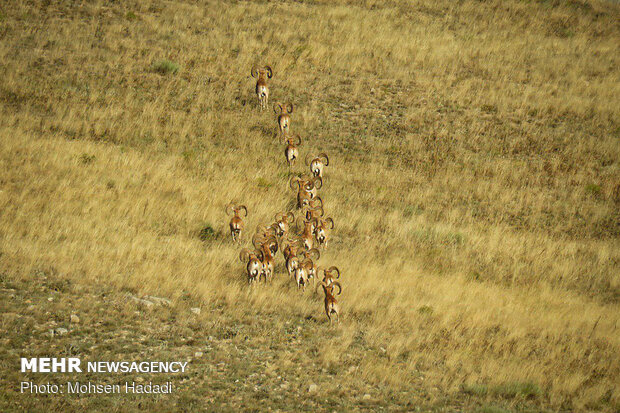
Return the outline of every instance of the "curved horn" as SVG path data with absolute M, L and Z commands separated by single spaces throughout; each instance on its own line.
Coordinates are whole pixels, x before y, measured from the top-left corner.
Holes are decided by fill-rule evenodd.
M 289 183 L 290 188 L 294 190 L 297 189 L 298 191 L 301 185 L 300 181 L 302 179 L 298 177 L 292 177 Z M 295 183 L 297 183 L 297 188 L 296 188 L 292 185 Z
M 295 139 L 296 137 L 297 141 L 296 145 L 301 145 L 302 141 L 301 137 L 299 137 L 301 136 L 297 134 L 296 136 L 295 134 Z
M 310 205 L 313 209 L 322 208 L 323 208 L 323 204 L 322 199 L 320 196 L 317 196 L 310 200 Z M 323 214 L 320 215 L 323 216 Z M 317 201 L 318 199 L 318 203 Z
M 226 205 L 225 210 L 226 214 L 229 215 L 233 212 L 234 212 L 234 204 L 232 203 L 228 203 L 230 204 Z
M 328 154 L 322 153 L 321 152 L 318 156 L 319 158 L 321 157 L 325 158 L 325 166 L 328 166 L 329 164 L 329 159 L 327 155 Z
M 275 102 L 273 106 L 274 112 L 279 115 L 282 111 L 283 110 L 282 105 L 280 102 Z M 281 109 L 280 110 L 278 113 L 277 108 Z
M 286 105 L 287 111 L 289 114 L 293 113 L 294 107 L 292 103 L 290 102 L 289 101 Z
M 272 68 L 268 65 L 267 64 L 264 68 L 266 69 L 268 73 L 267 72 L 268 78 L 272 78 L 273 74 Z
M 277 251 L 278 244 L 277 239 L 275 236 L 271 236 L 267 238 L 264 243 L 267 244 L 268 244 L 268 248 L 273 252 Z M 272 250 L 276 249 L 275 250 L 275 251 Z M 275 244 L 275 248 L 274 246 Z
M 306 155 L 305 160 L 306 165 L 307 165 L 308 167 L 314 158 L 314 156 L 310 153 Z
M 326 271 L 330 273 L 334 271 L 337 273 L 337 277 L 336 278 L 340 279 L 340 271 L 337 266 L 332 266 Z
M 312 181 L 314 185 L 317 189 L 321 189 L 323 182 L 321 177 L 317 176 Z
M 326 219 L 325 222 L 330 222 L 331 224 L 331 225 L 330 229 L 334 229 L 334 222 L 332 218 L 330 217 Z
M 339 282 L 336 281 L 332 283 L 332 286 L 338 286 L 339 290 L 338 295 L 340 295 L 342 291 L 342 288 Z
M 312 259 L 316 260 L 320 259 L 320 253 L 318 249 L 314 248 L 311 249 L 307 251 L 308 256 L 310 256 L 313 252 L 316 257 Z
M 286 219 L 288 223 L 289 223 L 293 222 L 295 218 L 293 212 L 289 211 L 285 216 Z
M 252 77 L 256 77 L 258 74 L 258 68 L 255 66 L 253 66 L 251 70 L 251 75 Z
M 250 251 L 246 248 L 245 248 L 240 251 L 239 258 L 241 262 L 245 262 L 249 259 Z
M 247 217 L 248 213 L 247 208 L 245 205 L 241 205 L 237 207 L 237 210 L 241 211 L 239 210 L 243 209 L 245 211 L 245 215 L 243 216 Z
M 277 222 L 282 221 L 284 219 L 285 213 L 283 212 L 279 212 L 275 215 L 274 220 Z
M 320 196 L 316 196 L 316 197 L 312 199 L 312 204 L 314 205 L 318 202 L 320 208 L 323 209 L 323 202 L 321 197 Z M 315 206 L 314 206 L 315 208 L 317 207 Z M 323 216 L 323 214 L 320 215 Z

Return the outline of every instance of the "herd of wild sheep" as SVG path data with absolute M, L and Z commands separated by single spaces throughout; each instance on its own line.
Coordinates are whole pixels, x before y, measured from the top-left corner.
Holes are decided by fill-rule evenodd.
M 295 279 L 298 289 L 305 290 L 310 280 L 314 283 L 322 272 L 323 278 L 317 286 L 322 286 L 325 296 L 325 311 L 330 322 L 334 315 L 339 322 L 340 309 L 334 293 L 336 286 L 340 295 L 342 288 L 336 279 L 340 279 L 340 270 L 335 266 L 324 268 L 317 265 L 320 254 L 318 247 L 325 249 L 328 243 L 330 230 L 334 228 L 333 218 L 324 218 L 323 200 L 317 193 L 322 188 L 324 168 L 330 164 L 327 154 L 321 153 L 316 156 L 309 154 L 305 159 L 311 173 L 291 177 L 289 187 L 297 192 L 297 219 L 293 211 L 284 211 L 276 213 L 273 224 L 258 225 L 252 239 L 253 249 L 243 248 L 240 252 L 239 258 L 246 266 L 249 283 L 254 284 L 262 280 L 266 283 L 272 280 L 274 273 L 274 261 L 278 249 L 282 252 L 289 277 Z M 300 135 L 291 135 L 291 115 L 293 111 L 293 104 L 276 102 L 273 107 L 277 115 L 277 123 L 282 141 L 286 144 L 284 152 L 290 171 L 299 157 Z M 259 68 L 255 66 L 251 71 L 251 76 L 257 78 L 255 89 L 261 111 L 267 108 L 269 97 L 268 79 L 272 78 L 273 72 L 270 66 Z M 232 240 L 239 243 L 244 226 L 243 218 L 247 217 L 248 211 L 246 206 L 231 204 L 226 206 L 226 213 L 233 216 L 229 223 Z

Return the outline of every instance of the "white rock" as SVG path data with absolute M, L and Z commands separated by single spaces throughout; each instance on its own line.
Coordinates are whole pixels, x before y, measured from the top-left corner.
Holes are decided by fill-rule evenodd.
M 155 304 L 151 301 L 147 300 L 136 297 L 132 295 L 129 295 L 127 296 L 135 302 L 139 304 L 145 305 L 147 307 L 151 307 Z
M 201 313 L 201 309 L 197 307 L 193 308 L 190 308 L 190 310 L 192 313 L 197 314 L 197 315 Z
M 55 331 L 56 334 L 61 335 L 67 334 L 69 331 L 65 328 L 57 328 Z
M 199 352 L 195 352 L 194 356 L 197 358 L 202 357 L 204 353 L 201 351 L 197 351 Z
M 318 385 L 317 385 L 313 383 L 309 386 L 308 391 L 310 393 L 316 393 L 318 390 Z
M 154 302 L 155 304 L 162 305 L 170 305 L 171 303 L 172 302 L 168 299 L 159 297 L 151 296 L 146 296 L 145 299 Z
M 365 400 L 369 400 L 371 399 L 371 395 L 367 393 L 365 394 L 364 395 L 362 399 Z
M 77 315 L 73 314 L 70 317 L 70 322 L 76 324 L 80 323 L 80 319 Z

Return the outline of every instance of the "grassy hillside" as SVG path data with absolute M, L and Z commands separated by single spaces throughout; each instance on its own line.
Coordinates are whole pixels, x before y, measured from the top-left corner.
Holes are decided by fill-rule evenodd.
M 151 328 L 161 316 L 173 323 L 190 306 L 203 307 L 195 328 L 249 326 L 243 333 L 259 352 L 277 349 L 267 366 L 248 356 L 247 370 L 297 378 L 288 399 L 308 410 L 338 409 L 442 409 L 618 411 L 620 400 L 620 8 L 616 3 L 573 0 L 533 1 L 375 1 L 189 2 L 32 1 L 0 5 L 0 272 L 9 289 L 26 292 L 3 295 L 2 350 L 3 371 L 11 370 L 26 346 L 50 355 L 54 342 L 24 338 L 14 317 L 26 317 L 14 297 L 25 297 L 48 277 L 86 288 L 168 297 L 174 302 L 170 313 L 145 312 L 130 322 L 119 313 L 118 323 L 133 334 L 161 334 Z M 282 143 L 277 138 L 274 112 L 258 110 L 250 70 L 255 63 L 272 66 L 271 101 L 293 101 L 292 130 L 302 136 L 301 156 L 322 151 L 331 156 L 321 194 L 337 228 L 319 264 L 342 269 L 342 324 L 330 328 L 322 311 L 322 294 L 299 293 L 285 274 L 280 254 L 274 284 L 249 289 L 238 255 L 239 247 L 230 243 L 224 206 L 231 200 L 248 206 L 244 246 L 257 224 L 270 222 L 277 211 L 295 207 Z M 166 403 L 204 408 L 213 385 L 191 376 Z M 89 301 L 58 307 L 40 299 L 41 310 L 67 323 L 72 312 L 91 311 Z M 229 382 L 223 388 L 238 394 L 247 409 L 271 391 L 254 392 Z M 55 409 L 97 407 L 64 399 L 40 398 Z M 291 325 L 311 330 L 294 341 L 284 334 Z M 11 392 L 1 402 L 24 407 L 24 396 Z M 308 376 L 323 383 L 318 394 L 306 394 Z M 98 348 L 79 347 L 83 358 L 101 358 Z M 213 377 L 208 352 L 200 371 Z M 206 345 L 203 333 L 190 344 L 198 351 Z M 288 410 L 270 398 L 263 407 Z M 4 387 L 15 388 L 17 378 L 2 381 Z M 177 341 L 157 336 L 173 348 Z M 373 404 L 361 398 L 368 391 Z M 301 161 L 294 172 L 306 171 Z

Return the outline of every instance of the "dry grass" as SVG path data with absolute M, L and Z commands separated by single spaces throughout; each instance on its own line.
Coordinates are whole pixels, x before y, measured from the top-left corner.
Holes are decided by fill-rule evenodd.
M 286 320 L 321 314 L 321 298 L 311 294 L 299 297 L 282 277 L 272 286 L 248 291 L 235 247 L 227 240 L 224 205 L 232 200 L 249 206 L 248 228 L 272 219 L 275 211 L 290 207 L 294 194 L 287 188 L 288 168 L 275 134 L 274 115 L 257 111 L 250 69 L 255 62 L 273 66 L 272 99 L 294 101 L 293 128 L 305 140 L 300 152 L 324 150 L 331 156 L 323 196 L 336 224 L 333 240 L 320 262 L 343 270 L 343 323 L 317 356 L 327 366 L 361 345 L 368 351 L 354 362 L 361 378 L 399 388 L 424 389 L 437 398 L 466 394 L 482 400 L 528 399 L 540 408 L 613 411 L 620 407 L 620 310 L 620 7 L 600 1 L 405 1 L 188 3 L 155 1 L 116 4 L 36 1 L 0 8 L 0 269 L 12 277 L 23 277 L 42 269 L 82 283 L 99 283 L 178 299 L 186 294 L 204 303 L 224 302 L 232 312 L 256 311 Z M 199 236 L 206 225 L 216 230 L 208 237 Z

